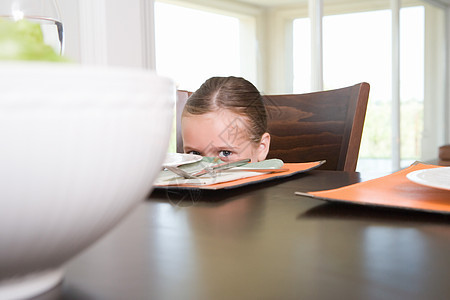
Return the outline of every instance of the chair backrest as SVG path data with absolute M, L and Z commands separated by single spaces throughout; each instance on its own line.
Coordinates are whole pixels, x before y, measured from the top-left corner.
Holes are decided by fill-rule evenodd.
M 355 171 L 358 157 L 370 87 L 368 83 L 360 83 L 353 86 L 332 90 L 303 94 L 269 95 L 263 96 L 268 114 L 268 130 L 271 135 L 271 143 L 268 158 L 278 158 L 286 162 L 304 162 L 322 160 L 327 161 L 319 168 L 329 170 Z M 183 152 L 183 147 L 181 135 L 181 112 L 191 92 L 179 90 L 177 94 L 177 152 Z
M 271 144 L 268 158 L 279 158 L 286 162 L 303 162 L 321 160 L 325 159 L 326 163 L 320 168 L 330 170 L 355 171 L 357 163 L 360 146 L 370 87 L 368 83 L 360 83 L 353 86 L 332 90 L 303 94 L 277 95 L 267 95 L 263 96 L 268 114 L 268 130 L 271 135 Z
M 187 100 L 192 93 L 188 91 L 184 90 L 177 90 L 176 111 L 176 150 L 179 154 L 184 152 L 183 148 L 183 144 L 181 130 L 181 115 L 185 104 Z

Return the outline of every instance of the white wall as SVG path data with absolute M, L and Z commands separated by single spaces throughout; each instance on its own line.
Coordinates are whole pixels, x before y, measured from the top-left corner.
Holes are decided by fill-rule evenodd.
M 152 18 L 147 18 L 147 23 L 145 17 L 152 16 L 153 0 L 59 0 L 61 15 L 65 30 L 65 55 L 83 64 L 96 64 L 133 67 L 152 67 L 154 53 L 152 35 Z

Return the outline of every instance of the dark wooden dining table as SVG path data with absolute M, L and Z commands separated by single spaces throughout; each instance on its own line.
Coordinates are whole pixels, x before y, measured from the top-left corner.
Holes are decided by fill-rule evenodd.
M 127 299 L 352 299 L 450 299 L 450 217 L 444 215 L 331 203 L 295 195 L 296 191 L 309 191 L 336 188 L 361 181 L 360 173 L 315 170 L 285 179 L 275 180 L 230 190 L 209 191 L 157 189 L 116 227 L 104 237 L 67 264 L 65 279 L 58 287 L 36 299 Z

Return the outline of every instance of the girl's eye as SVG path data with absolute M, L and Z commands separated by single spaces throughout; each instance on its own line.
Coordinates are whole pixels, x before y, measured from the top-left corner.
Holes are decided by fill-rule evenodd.
M 189 152 L 188 153 L 188 154 L 199 155 L 201 155 L 200 152 L 196 151 L 191 151 Z
M 232 153 L 231 151 L 227 150 L 221 150 L 219 153 L 219 157 L 227 157 L 231 155 Z

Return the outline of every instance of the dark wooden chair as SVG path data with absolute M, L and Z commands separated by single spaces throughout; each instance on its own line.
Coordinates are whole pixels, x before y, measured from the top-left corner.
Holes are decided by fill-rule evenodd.
M 271 135 L 271 144 L 268 158 L 279 158 L 286 162 L 303 162 L 321 160 L 326 160 L 325 164 L 320 168 L 330 170 L 355 171 L 357 163 L 370 87 L 368 83 L 360 83 L 353 86 L 332 90 L 303 94 L 279 95 L 268 95 L 264 97 L 268 115 L 268 130 Z
M 263 96 L 268 114 L 268 130 L 271 135 L 271 143 L 268 158 L 278 158 L 286 162 L 304 162 L 322 160 L 327 161 L 319 168 L 329 170 L 355 171 L 357 163 L 370 87 L 368 83 L 360 83 L 353 86 L 332 90 L 303 94 L 269 95 Z M 177 152 L 183 152 L 180 128 L 181 110 L 190 93 L 186 91 L 179 91 L 177 107 Z
M 184 152 L 183 148 L 183 144 L 181 130 L 181 115 L 185 104 L 187 100 L 192 93 L 188 91 L 184 90 L 177 90 L 176 112 L 176 150 L 179 154 Z

